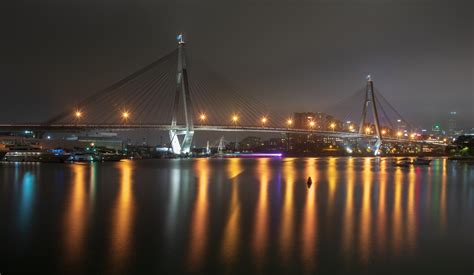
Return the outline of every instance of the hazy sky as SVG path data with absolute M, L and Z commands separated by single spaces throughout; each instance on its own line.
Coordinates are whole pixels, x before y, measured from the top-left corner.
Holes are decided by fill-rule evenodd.
M 0 9 L 0 92 L 0 121 L 43 121 L 63 109 L 63 104 L 71 104 L 134 71 L 175 48 L 175 36 L 179 31 L 186 34 L 190 53 L 200 58 L 232 82 L 242 92 L 264 100 L 270 107 L 284 111 L 318 111 L 363 87 L 366 75 L 371 72 L 377 87 L 405 117 L 416 125 L 429 127 L 432 123 L 445 120 L 450 111 L 458 111 L 460 126 L 474 128 L 474 4 L 468 0 L 422 1 L 418 0 L 404 1 L 387 0 L 343 1 L 281 1 L 196 1 L 192 0 L 164 1 L 157 0 L 61 1 L 13 1 Z

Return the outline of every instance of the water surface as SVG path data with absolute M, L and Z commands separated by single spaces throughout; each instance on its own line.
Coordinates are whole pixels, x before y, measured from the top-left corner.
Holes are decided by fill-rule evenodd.
M 288 273 L 355 274 L 363 273 L 384 274 L 472 274 L 474 267 L 474 167 L 442 159 L 435 159 L 430 167 L 395 168 L 391 164 L 391 159 L 361 158 L 286 158 L 282 159 L 206 159 L 127 161 L 114 163 L 74 164 L 0 164 L 0 274 L 27 272 L 47 274 L 84 274 L 225 273 Z M 309 176 L 313 183 L 309 189 L 306 183 Z

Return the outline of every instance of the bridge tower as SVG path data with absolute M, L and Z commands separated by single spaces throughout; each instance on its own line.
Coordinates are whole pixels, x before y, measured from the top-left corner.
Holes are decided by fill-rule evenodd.
M 194 135 L 193 114 L 189 88 L 185 53 L 185 42 L 182 34 L 177 35 L 178 49 L 178 59 L 176 81 L 176 91 L 174 101 L 173 112 L 171 124 L 171 129 L 169 132 L 173 154 L 187 154 L 190 152 L 193 136 Z M 185 128 L 181 129 L 177 128 L 177 122 L 180 100 L 180 96 L 182 99 L 182 103 L 184 108 Z M 178 137 L 184 135 L 183 141 L 181 143 Z
M 374 146 L 374 154 L 377 155 L 381 152 L 379 150 L 382 143 L 382 135 L 381 135 L 379 119 L 375 98 L 375 94 L 373 81 L 370 75 L 367 75 L 367 83 L 366 88 L 365 99 L 363 107 L 362 117 L 360 123 L 359 130 L 359 134 L 363 135 L 365 130 L 364 126 L 366 121 L 368 109 L 370 105 L 372 108 L 376 133 L 376 142 Z

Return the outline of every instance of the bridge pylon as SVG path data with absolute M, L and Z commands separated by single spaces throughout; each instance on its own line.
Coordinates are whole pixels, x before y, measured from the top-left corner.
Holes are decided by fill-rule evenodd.
M 171 129 L 169 132 L 173 154 L 186 154 L 190 153 L 194 131 L 193 117 L 192 104 L 189 89 L 187 70 L 185 52 L 185 42 L 182 34 L 177 35 L 178 47 L 178 59 L 176 81 L 176 91 L 174 100 L 172 120 L 171 123 Z M 177 122 L 180 103 L 182 97 L 182 102 L 184 109 L 185 129 L 177 129 Z M 178 137 L 184 135 L 183 141 L 181 142 Z
M 376 142 L 373 148 L 375 156 L 380 154 L 380 148 L 382 144 L 382 135 L 381 135 L 379 119 L 375 98 L 375 94 L 373 80 L 369 74 L 367 77 L 367 82 L 366 89 L 365 98 L 362 115 L 359 128 L 359 134 L 363 135 L 366 134 L 364 126 L 366 122 L 368 109 L 370 105 L 372 108 L 376 133 Z

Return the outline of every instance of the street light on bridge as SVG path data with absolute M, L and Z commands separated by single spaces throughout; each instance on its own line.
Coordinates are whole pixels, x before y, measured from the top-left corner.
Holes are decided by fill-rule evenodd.
M 310 121 L 309 124 L 311 130 L 314 128 L 315 124 L 315 122 L 314 121 Z
M 74 114 L 76 121 L 76 123 L 78 123 L 82 116 L 82 112 L 78 109 L 77 109 Z
M 237 123 L 239 119 L 239 118 L 235 113 L 232 117 L 232 122 L 234 125 L 235 127 Z
M 265 125 L 268 119 L 266 118 L 268 117 L 262 117 L 261 121 L 262 125 L 262 127 L 265 127 Z
M 122 114 L 122 119 L 126 122 L 130 117 L 130 113 L 127 111 L 123 111 Z
M 287 120 L 287 125 L 289 129 L 292 125 L 293 123 L 293 121 L 291 118 Z
M 368 126 L 365 130 L 367 135 L 371 133 L 371 128 L 369 127 Z
M 336 125 L 335 123 L 331 123 L 330 126 L 330 127 L 334 133 Z
M 201 113 L 199 117 L 199 119 L 202 125 L 204 123 L 207 118 L 207 116 L 203 113 Z

